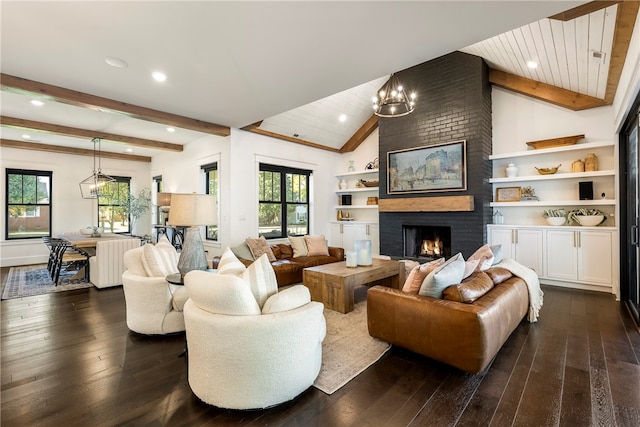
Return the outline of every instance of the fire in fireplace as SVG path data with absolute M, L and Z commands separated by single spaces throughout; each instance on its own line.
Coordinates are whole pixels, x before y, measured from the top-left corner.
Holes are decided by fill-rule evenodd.
M 418 259 L 423 259 L 430 260 L 442 257 L 451 257 L 451 227 L 447 226 L 429 226 L 403 225 L 404 249 L 404 257 Z

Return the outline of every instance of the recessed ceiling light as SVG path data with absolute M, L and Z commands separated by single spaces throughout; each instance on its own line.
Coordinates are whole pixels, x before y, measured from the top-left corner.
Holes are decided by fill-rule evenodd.
M 31 136 L 27 134 L 23 134 L 22 137 L 24 139 L 31 139 Z
M 347 118 L 346 114 L 341 114 L 339 117 L 339 121 L 341 122 L 345 122 Z
M 164 73 L 157 71 L 152 73 L 152 77 L 155 78 L 153 79 L 159 82 L 164 82 L 167 78 L 167 77 Z
M 107 57 L 106 56 L 105 61 L 108 65 L 118 68 L 124 68 L 128 67 L 128 63 L 122 59 L 121 58 L 113 57 Z
M 529 60 L 531 61 L 527 61 L 527 67 L 531 69 L 536 69 L 538 67 L 538 63 L 535 61 Z
M 43 106 L 44 104 L 44 102 L 43 101 L 34 99 L 30 101 L 32 105 L 37 106 Z
M 175 132 L 175 128 L 171 127 L 167 127 L 166 130 L 169 132 Z
M 134 152 L 133 151 L 133 149 L 131 148 L 127 148 L 124 150 L 128 153 Z

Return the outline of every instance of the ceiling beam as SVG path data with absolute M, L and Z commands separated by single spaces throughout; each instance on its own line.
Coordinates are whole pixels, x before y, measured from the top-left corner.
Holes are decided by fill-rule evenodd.
M 37 143 L 12 140 L 4 139 L 0 139 L 0 146 L 7 148 L 13 148 L 37 151 L 41 151 L 65 154 L 88 156 L 93 157 L 94 153 L 94 149 L 85 149 Z M 103 158 L 151 163 L 151 157 L 127 154 L 114 153 L 101 151 L 100 157 Z
M 566 108 L 575 111 L 598 107 L 611 104 L 604 100 L 536 81 L 490 68 L 489 77 L 490 83 L 503 88 Z
M 264 130 L 259 128 L 259 126 L 262 122 L 261 121 L 241 128 L 242 130 L 270 137 L 311 147 L 324 150 L 338 153 L 340 150 L 301 139 L 280 134 Z
M 619 1 L 599 1 L 593 1 L 573 8 L 568 10 L 549 17 L 549 19 L 564 21 L 568 21 L 588 14 L 604 8 L 608 7 L 617 3 L 622 3 Z
M 5 91 L 13 92 L 33 96 L 79 107 L 102 111 L 109 111 L 136 119 L 157 123 L 168 126 L 177 127 L 220 136 L 227 136 L 231 134 L 229 127 L 147 108 L 64 88 L 5 74 L 0 74 L 0 88 Z
M 352 135 L 352 136 L 343 146 L 339 151 L 340 153 L 351 152 L 358 148 L 361 144 L 374 130 L 378 128 L 378 116 L 374 114 Z
M 608 76 L 604 99 L 611 105 L 615 96 L 626 58 L 640 4 L 638 1 L 625 1 L 619 3 L 616 19 L 612 47 Z
M 71 127 L 35 121 L 4 116 L 0 116 L 0 125 L 13 128 L 34 130 L 42 132 L 66 136 L 88 139 L 98 138 L 109 141 L 135 146 L 154 149 L 159 149 L 177 152 L 183 151 L 183 145 L 150 140 L 102 132 Z

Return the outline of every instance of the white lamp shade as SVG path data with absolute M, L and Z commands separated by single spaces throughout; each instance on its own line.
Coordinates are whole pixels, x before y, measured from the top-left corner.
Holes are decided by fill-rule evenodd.
M 215 225 L 217 221 L 216 197 L 206 194 L 184 194 L 172 193 L 171 200 L 168 223 L 169 225 L 180 226 L 194 226 Z

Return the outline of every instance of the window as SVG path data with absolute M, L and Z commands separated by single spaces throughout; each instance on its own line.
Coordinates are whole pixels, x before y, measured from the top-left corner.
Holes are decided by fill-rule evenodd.
M 214 195 L 218 201 L 218 177 L 217 162 L 205 165 L 201 167 L 205 174 L 205 193 Z M 206 240 L 218 241 L 218 224 L 213 224 L 206 227 Z
M 6 192 L 7 196 L 5 233 L 6 240 L 13 239 L 38 238 L 51 235 L 51 207 L 52 171 L 46 171 L 11 169 L 6 169 Z
M 103 228 L 104 232 L 117 233 L 130 233 L 130 220 L 128 212 L 128 205 L 130 190 L 130 177 L 114 177 L 116 181 L 107 183 L 103 187 L 103 194 L 98 197 L 98 226 Z
M 309 179 L 312 171 L 265 164 L 261 163 L 259 177 L 259 233 L 266 238 L 282 238 L 291 235 L 303 235 L 308 234 L 309 212 Z

